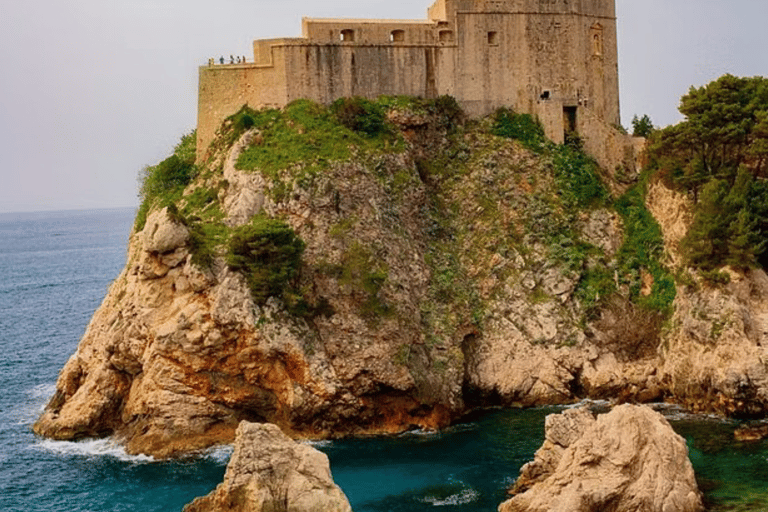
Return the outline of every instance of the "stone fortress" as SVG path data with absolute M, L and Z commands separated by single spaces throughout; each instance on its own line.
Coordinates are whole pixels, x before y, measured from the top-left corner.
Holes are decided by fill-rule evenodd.
M 470 116 L 483 116 L 502 106 L 537 116 L 549 138 L 561 144 L 569 131 L 579 132 L 586 150 L 605 168 L 635 170 L 633 139 L 615 129 L 620 123 L 618 66 L 615 0 L 437 0 L 428 10 L 427 20 L 302 19 L 303 37 L 253 41 L 254 62 L 200 67 L 197 139 L 198 159 L 203 158 L 222 121 L 246 104 L 253 108 L 280 107 L 304 97 L 327 105 L 339 97 L 361 96 L 371 98 L 381 95 L 407 95 L 428 98 L 451 94 Z

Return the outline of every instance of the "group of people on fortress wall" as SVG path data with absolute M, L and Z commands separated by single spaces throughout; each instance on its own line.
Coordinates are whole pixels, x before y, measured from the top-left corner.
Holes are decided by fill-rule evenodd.
M 229 60 L 229 64 L 243 64 L 247 62 L 246 57 L 244 56 L 239 56 L 235 57 L 230 54 Z M 211 57 L 208 61 L 208 66 L 214 66 L 216 63 L 216 59 Z M 218 60 L 220 65 L 226 64 L 225 56 L 221 56 Z

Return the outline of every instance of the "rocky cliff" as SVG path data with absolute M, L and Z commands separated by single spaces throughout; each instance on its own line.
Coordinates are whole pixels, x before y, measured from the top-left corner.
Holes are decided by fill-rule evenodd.
M 113 435 L 124 440 L 129 451 L 168 456 L 232 440 L 240 420 L 273 422 L 292 435 L 321 437 L 443 427 L 472 407 L 564 403 L 590 397 L 630 400 L 678 399 L 697 408 L 736 414 L 757 414 L 766 402 L 764 334 L 766 279 L 761 271 L 735 276 L 730 285 L 710 288 L 693 276 L 675 290 L 662 253 L 641 259 L 636 227 L 646 225 L 643 202 L 615 202 L 599 180 L 611 180 L 576 151 L 544 143 L 536 138 L 509 139 L 504 115 L 462 124 L 459 113 L 444 103 L 396 100 L 386 105 L 387 118 L 377 125 L 351 107 L 334 112 L 303 101 L 279 111 L 244 111 L 224 123 L 210 160 L 184 168 L 185 147 L 152 171 L 162 178 L 159 195 L 148 195 L 129 244 L 128 262 L 94 316 L 78 348 L 60 374 L 55 394 L 34 429 L 38 434 L 58 439 Z M 673 231 L 684 221 L 684 203 L 670 215 L 669 193 L 657 187 L 646 198 L 651 211 L 659 217 L 667 246 L 667 263 L 674 265 Z M 177 177 L 183 169 L 192 170 L 183 181 Z M 664 327 L 665 309 L 674 313 Z

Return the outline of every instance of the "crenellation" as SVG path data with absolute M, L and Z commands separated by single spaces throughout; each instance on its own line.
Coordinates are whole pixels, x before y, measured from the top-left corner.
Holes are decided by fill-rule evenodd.
M 246 104 L 256 109 L 265 106 L 280 107 L 295 99 L 306 98 L 327 104 L 342 96 L 410 95 L 430 98 L 445 94 L 453 96 L 470 116 L 483 116 L 502 106 L 538 116 L 551 140 L 561 142 L 571 124 L 577 127 L 587 149 L 605 146 L 589 139 L 606 135 L 602 129 L 591 129 L 597 120 L 610 128 L 620 122 L 615 0 L 437 0 L 428 10 L 425 20 L 302 19 L 302 37 L 254 41 L 254 64 L 201 67 L 198 124 L 198 157 L 203 159 L 221 121 Z M 607 151 L 595 150 L 594 155 L 605 168 L 630 164 L 626 161 L 602 161 Z M 621 137 L 610 136 L 615 143 L 621 145 Z

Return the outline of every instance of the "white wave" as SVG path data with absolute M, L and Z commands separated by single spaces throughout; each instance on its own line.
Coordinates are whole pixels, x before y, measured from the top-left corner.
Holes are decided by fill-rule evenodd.
M 405 438 L 409 437 L 428 438 L 433 437 L 437 437 L 441 436 L 443 432 L 439 430 L 431 429 L 413 429 L 401 433 L 396 436 L 398 437 Z
M 421 499 L 422 502 L 430 504 L 434 506 L 453 506 L 469 504 L 477 499 L 480 493 L 470 488 L 466 488 L 457 493 L 444 498 L 440 498 L 432 496 L 427 496 Z
M 612 402 L 608 400 L 593 400 L 587 398 L 573 404 L 569 404 L 555 407 L 566 409 L 572 409 L 579 408 L 585 406 L 591 409 L 595 408 L 596 409 L 611 408 Z
M 458 423 L 442 429 L 414 429 L 403 432 L 397 435 L 397 437 L 404 438 L 412 437 L 419 438 L 440 438 L 445 435 L 475 430 L 479 427 L 476 423 Z
M 31 389 L 28 393 L 31 398 L 36 401 L 45 403 L 52 397 L 56 389 L 56 383 L 46 383 L 44 384 L 40 384 Z
M 8 414 L 14 425 L 29 425 L 35 421 L 42 413 L 47 403 L 53 395 L 56 388 L 54 383 L 47 383 L 38 385 L 28 390 L 26 394 L 28 398 L 26 402 L 13 411 Z
M 333 442 L 330 440 L 301 440 L 300 443 L 308 445 L 316 449 L 327 448 L 332 446 Z
M 108 438 L 106 439 L 95 439 L 79 441 L 75 442 L 71 441 L 56 441 L 47 439 L 41 440 L 32 446 L 33 449 L 66 456 L 76 456 L 89 458 L 102 457 L 109 457 L 123 462 L 138 463 L 150 463 L 156 461 L 153 457 L 141 454 L 137 455 L 129 455 L 122 446 L 114 440 Z
M 213 461 L 214 462 L 221 465 L 227 465 L 229 461 L 234 450 L 234 447 L 231 445 L 220 445 L 211 448 L 203 452 L 203 457 Z

